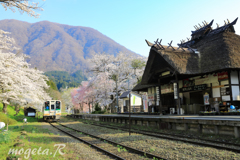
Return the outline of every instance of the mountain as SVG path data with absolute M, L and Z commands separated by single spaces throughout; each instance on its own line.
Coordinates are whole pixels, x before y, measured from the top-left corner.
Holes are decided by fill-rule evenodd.
M 129 50 L 123 46 L 106 36 L 94 29 L 87 27 L 76 26 L 72 26 L 45 21 L 34 23 L 29 23 L 21 21 L 15 20 L 0 20 L 0 29 L 6 31 L 11 32 L 11 36 L 15 39 L 17 46 L 22 49 L 23 52 L 31 57 L 28 61 L 32 66 L 37 68 L 43 71 L 66 71 L 72 73 L 81 70 L 88 67 L 89 65 L 86 60 L 86 59 L 97 53 L 102 53 L 113 54 L 115 55 L 120 52 L 126 53 L 126 55 L 132 54 L 138 56 L 137 54 Z

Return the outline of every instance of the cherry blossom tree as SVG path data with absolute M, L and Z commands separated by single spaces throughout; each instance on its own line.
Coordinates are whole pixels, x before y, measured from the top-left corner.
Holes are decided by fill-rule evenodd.
M 30 68 L 30 64 L 25 61 L 26 55 L 22 54 L 15 54 L 11 52 L 17 49 L 17 48 L 13 46 L 14 40 L 7 35 L 11 34 L 0 30 L 0 99 L 3 103 L 3 112 L 6 113 L 7 105 L 12 101 L 20 103 L 18 104 L 32 103 L 37 104 L 42 103 L 43 100 L 50 99 L 49 95 L 44 91 L 49 86 L 45 83 L 48 79 L 43 73 L 43 72 L 33 68 Z
M 98 95 L 106 95 L 104 99 L 102 96 L 102 100 L 105 102 L 102 101 L 101 104 L 109 104 L 111 103 L 110 96 L 108 95 L 113 95 L 117 97 L 122 93 L 128 89 L 128 85 L 130 89 L 131 88 L 137 84 L 140 80 L 143 73 L 146 62 L 146 58 L 140 56 L 136 57 L 131 56 L 127 56 L 123 53 L 119 53 L 115 58 L 113 55 L 101 54 L 94 55 L 89 61 L 92 65 L 91 69 L 90 67 L 90 72 L 92 73 L 92 77 L 91 78 L 93 82 L 93 84 L 96 84 L 95 88 L 98 88 L 98 91 L 101 91 L 106 93 L 104 94 L 100 92 L 101 94 L 96 93 L 96 97 L 98 97 Z M 106 86 L 103 84 L 105 83 L 109 84 Z M 101 83 L 104 85 L 99 85 L 99 83 Z
M 71 98 L 71 93 L 73 89 L 74 88 L 67 88 L 69 89 L 64 89 L 61 94 L 61 96 L 63 100 L 64 101 L 66 106 L 67 106 L 68 110 L 72 108 L 73 107 L 72 96 Z
M 95 97 L 95 103 L 99 103 L 100 105 L 104 106 L 104 110 L 107 110 L 110 103 L 112 103 L 112 99 L 111 101 L 110 96 L 114 94 L 113 90 L 114 86 L 114 81 L 108 78 L 110 77 L 106 74 L 108 73 L 101 73 L 96 76 L 92 77 L 92 79 L 90 79 L 89 84 L 93 89 L 91 95 L 91 96 Z
M 20 54 L 15 54 L 10 52 L 19 49 L 13 46 L 15 40 L 8 36 L 10 33 L 0 30 L 0 99 L 3 103 L 3 112 L 6 113 L 7 106 L 10 102 L 14 103 L 18 105 L 21 104 L 21 105 L 29 103 L 34 104 L 40 107 L 43 100 L 51 99 L 45 91 L 49 86 L 45 83 L 48 79 L 41 71 L 31 68 L 29 64 L 25 61 L 26 55 Z M 44 10 L 39 6 L 39 2 L 31 2 L 27 0 L 0 0 L 0 4 L 5 8 L 5 10 L 9 9 L 14 12 L 18 9 L 20 13 L 26 13 L 31 16 L 38 18 L 39 14 L 35 13 L 35 10 Z M 15 110 L 18 110 L 17 106 Z
M 81 107 L 81 103 L 80 99 L 75 95 L 79 92 L 77 92 L 77 88 L 74 88 L 71 92 L 71 97 L 74 108 L 74 112 L 75 114 L 75 110 L 81 110 L 82 112 Z
M 16 12 L 16 8 L 18 9 L 20 13 L 26 13 L 30 16 L 32 16 L 36 18 L 40 17 L 38 16 L 40 15 L 36 13 L 35 10 L 39 10 L 42 11 L 44 10 L 40 7 L 39 6 L 39 2 L 32 2 L 28 0 L 0 0 L 1 5 L 3 6 L 5 10 L 9 9 L 14 12 Z M 41 0 L 44 1 L 46 0 Z
M 81 108 L 82 105 L 83 107 L 85 103 L 86 104 L 88 105 L 88 112 L 91 113 L 91 104 L 93 105 L 94 96 L 93 94 L 94 92 L 92 87 L 90 86 L 88 81 L 83 81 L 81 84 L 81 85 L 77 90 L 78 93 L 74 96 L 76 102 L 77 100 Z
M 71 94 L 72 95 L 72 99 L 74 106 L 75 109 L 83 113 L 84 112 L 89 112 L 89 106 L 87 104 L 91 103 L 90 102 L 87 98 L 87 86 L 88 82 L 84 81 L 80 84 L 82 85 L 78 88 L 74 89 L 73 90 Z

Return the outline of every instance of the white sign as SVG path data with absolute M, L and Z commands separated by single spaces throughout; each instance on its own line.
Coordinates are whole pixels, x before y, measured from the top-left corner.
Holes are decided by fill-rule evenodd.
M 157 101 L 160 101 L 159 91 L 159 87 L 156 87 L 156 90 L 157 94 L 156 92 L 157 98 L 156 97 Z
M 4 122 L 0 122 L 0 129 L 1 129 L 5 127 L 5 123 Z
M 177 87 L 177 83 L 174 83 L 174 99 L 178 99 L 178 94 Z
M 35 113 L 33 112 L 28 112 L 28 116 L 35 116 Z
M 161 94 L 169 93 L 173 92 L 173 85 L 171 84 L 164 84 L 166 85 L 162 85 L 161 88 Z

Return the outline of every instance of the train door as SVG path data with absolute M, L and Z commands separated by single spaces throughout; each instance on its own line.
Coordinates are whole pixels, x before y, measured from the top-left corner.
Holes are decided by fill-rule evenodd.
M 50 114 L 51 116 L 55 116 L 56 114 L 56 106 L 55 101 L 51 101 L 51 105 L 50 109 L 51 107 Z
M 56 101 L 56 119 L 60 119 L 61 113 L 61 101 Z

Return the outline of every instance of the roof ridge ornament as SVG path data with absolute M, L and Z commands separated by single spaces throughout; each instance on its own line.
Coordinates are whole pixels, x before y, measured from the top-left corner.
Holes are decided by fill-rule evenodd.
M 162 40 L 161 38 L 160 42 L 158 42 L 159 38 L 155 41 L 154 40 L 156 46 L 157 45 L 159 48 L 160 49 L 164 50 L 165 49 L 161 44 Z
M 219 33 L 226 30 L 228 28 L 232 26 L 233 27 L 233 25 L 235 25 L 238 19 L 238 16 L 234 21 L 230 22 L 227 18 L 228 24 L 224 19 L 224 25 L 220 27 L 219 26 L 217 23 L 217 28 L 208 33 L 208 35 L 211 35 Z M 234 28 L 233 28 L 232 28 L 232 32 L 234 32 L 235 34 L 235 32 Z
M 171 46 L 173 45 L 171 45 L 173 40 L 169 43 L 168 44 L 169 46 L 167 48 L 171 47 L 174 51 L 175 49 Z
M 165 48 L 161 45 L 162 39 L 161 39 L 159 43 L 158 41 L 158 46 L 160 46 L 164 51 Z
M 192 34 L 194 34 L 207 28 L 212 26 L 214 20 L 213 20 L 208 24 L 204 19 L 204 21 L 206 25 L 202 26 L 198 23 L 198 24 L 200 27 L 200 28 L 196 25 L 194 26 L 195 30 L 197 27 L 197 30 L 196 31 L 192 31 Z
M 182 46 L 183 43 L 182 42 L 183 41 L 179 41 L 182 43 L 179 45 L 178 43 L 179 48 L 178 46 L 177 51 L 179 49 L 183 49 L 181 50 L 185 51 Z

